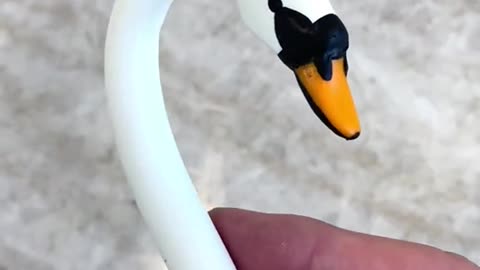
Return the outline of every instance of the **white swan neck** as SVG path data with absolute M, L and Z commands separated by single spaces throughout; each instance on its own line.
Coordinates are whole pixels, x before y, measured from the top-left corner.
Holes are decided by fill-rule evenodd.
M 235 268 L 224 245 L 206 211 L 202 205 L 182 160 L 169 124 L 163 98 L 158 66 L 159 52 L 159 33 L 172 0 L 117 0 L 113 9 L 108 30 L 105 51 L 105 80 L 108 100 L 118 150 L 129 183 L 141 212 L 158 245 L 161 254 L 170 270 L 234 270 Z
M 284 6 L 297 11 L 301 13 L 307 17 L 313 22 L 314 22 L 326 15 L 331 14 L 336 14 L 329 0 L 282 0 Z

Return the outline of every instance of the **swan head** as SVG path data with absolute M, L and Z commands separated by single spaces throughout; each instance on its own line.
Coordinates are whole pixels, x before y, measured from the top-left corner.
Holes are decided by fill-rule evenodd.
M 258 7 L 257 16 L 246 15 L 240 4 L 240 10 L 244 15 L 243 17 L 253 30 L 276 51 L 279 58 L 294 74 L 300 88 L 312 110 L 325 125 L 336 134 L 344 139 L 351 140 L 358 138 L 361 130 L 360 123 L 347 79 L 348 70 L 347 51 L 349 47 L 349 37 L 347 29 L 341 20 L 335 13 L 328 0 L 276 0 L 262 1 L 254 0 L 258 3 L 262 2 L 265 8 Z M 264 19 L 263 25 L 258 18 L 262 18 L 261 13 L 269 19 L 270 23 Z M 266 10 L 271 13 L 270 17 L 265 14 Z M 243 0 L 238 2 L 243 3 L 251 0 Z M 246 13 L 253 13 L 250 9 Z

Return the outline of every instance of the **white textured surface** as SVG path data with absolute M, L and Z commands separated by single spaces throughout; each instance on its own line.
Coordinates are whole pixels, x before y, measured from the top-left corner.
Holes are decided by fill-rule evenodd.
M 340 0 L 332 2 L 351 32 L 351 84 L 360 113 L 364 132 L 358 141 L 348 143 L 332 135 L 311 113 L 292 76 L 264 44 L 251 34 L 240 21 L 234 1 L 178 0 L 168 18 L 161 46 L 161 69 L 171 121 L 186 163 L 207 206 L 233 206 L 269 211 L 307 214 L 350 229 L 431 244 L 462 254 L 480 264 L 480 140 L 477 122 L 480 117 L 480 2 L 467 0 L 453 1 L 354 1 Z M 103 41 L 112 1 L 4 0 L 0 2 L 0 200 L 0 269 L 152 269 L 162 264 L 134 204 L 115 154 L 109 120 L 106 113 L 103 83 Z

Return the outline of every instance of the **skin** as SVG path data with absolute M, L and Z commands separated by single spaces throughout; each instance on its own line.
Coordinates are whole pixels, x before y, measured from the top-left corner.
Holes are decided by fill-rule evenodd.
M 442 251 L 433 247 L 402 241 L 367 235 L 341 229 L 311 218 L 301 216 L 277 214 L 269 214 L 229 208 L 218 208 L 210 211 L 210 215 L 226 246 L 238 270 L 431 270 L 480 270 L 479 268 L 465 258 L 455 254 Z

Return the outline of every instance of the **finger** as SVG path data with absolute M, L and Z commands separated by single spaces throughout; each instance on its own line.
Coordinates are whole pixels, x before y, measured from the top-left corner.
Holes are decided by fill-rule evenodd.
M 266 214 L 236 209 L 215 209 L 210 211 L 210 215 L 226 246 L 238 270 L 362 270 L 366 269 L 375 270 L 480 270 L 475 265 L 462 257 L 427 246 L 347 231 L 310 218 L 291 215 Z

